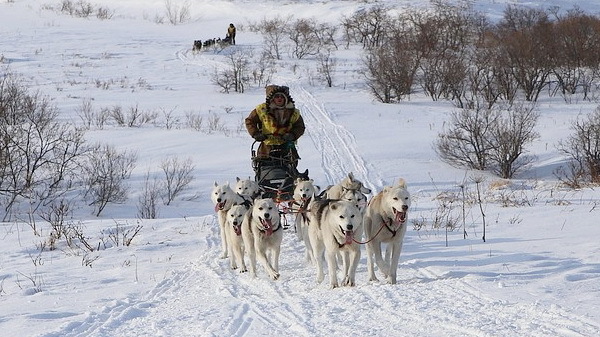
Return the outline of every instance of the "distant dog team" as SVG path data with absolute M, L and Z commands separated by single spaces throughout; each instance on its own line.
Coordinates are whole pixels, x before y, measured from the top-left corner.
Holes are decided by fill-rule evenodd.
M 400 178 L 394 186 L 386 186 L 367 203 L 367 196 L 372 191 L 350 173 L 338 184 L 327 187 L 322 193 L 313 180 L 297 179 L 294 183 L 293 200 L 286 201 L 284 205 L 280 205 L 270 198 L 263 198 L 260 186 L 254 180 L 236 178 L 236 186 L 232 189 L 228 183 L 220 185 L 215 182 L 211 196 L 219 222 L 222 247 L 222 258 L 230 258 L 229 266 L 243 273 L 249 270 L 252 277 L 257 277 L 257 263 L 261 266 L 271 280 L 280 279 L 279 262 L 284 229 L 288 214 L 292 213 L 297 239 L 304 243 L 306 260 L 316 267 L 316 280 L 319 284 L 325 279 L 324 266 L 326 262 L 330 288 L 356 285 L 356 274 L 361 254 L 361 245 L 366 245 L 368 281 L 373 282 L 378 281 L 375 271 L 375 265 L 383 276 L 386 283 L 395 284 L 397 280 L 397 271 L 404 238 L 407 228 L 407 219 L 411 201 L 405 180 Z M 341 281 L 337 278 L 341 270 Z

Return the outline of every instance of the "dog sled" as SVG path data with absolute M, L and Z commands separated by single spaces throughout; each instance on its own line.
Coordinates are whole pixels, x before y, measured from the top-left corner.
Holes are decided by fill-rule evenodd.
M 272 146 L 267 157 L 258 156 L 255 149 L 256 141 L 252 145 L 251 149 L 252 161 L 252 166 L 255 173 L 255 180 L 259 185 L 263 191 L 263 198 L 271 198 L 277 203 L 293 201 L 294 181 L 298 178 L 308 181 L 308 169 L 301 174 L 297 169 L 298 156 L 294 144 L 290 143 Z

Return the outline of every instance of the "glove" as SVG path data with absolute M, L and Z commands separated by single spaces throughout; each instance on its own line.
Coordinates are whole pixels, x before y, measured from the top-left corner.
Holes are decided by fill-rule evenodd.
M 261 142 L 265 140 L 266 140 L 267 137 L 263 134 L 262 133 L 258 133 L 253 136 L 253 137 L 256 141 Z
M 283 140 L 288 142 L 293 141 L 295 140 L 295 136 L 291 133 L 287 133 L 282 136 L 282 138 Z

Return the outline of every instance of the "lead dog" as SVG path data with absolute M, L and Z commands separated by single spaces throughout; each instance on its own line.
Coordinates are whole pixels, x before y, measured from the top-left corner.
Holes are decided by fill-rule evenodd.
M 248 253 L 250 264 L 250 271 L 252 276 L 256 278 L 256 264 L 257 260 L 261 263 L 271 279 L 276 280 L 279 278 L 279 257 L 283 233 L 280 218 L 279 211 L 275 203 L 271 198 L 265 199 L 256 199 L 252 207 L 245 215 L 242 226 L 242 236 L 245 248 Z
M 343 279 L 342 284 L 346 286 L 354 286 L 356 271 L 360 257 L 360 247 L 355 238 L 360 238 L 362 230 L 362 214 L 356 205 L 350 201 L 324 199 L 316 201 L 312 204 L 309 215 L 310 220 L 309 235 L 317 270 L 317 282 L 321 283 L 324 278 L 323 267 L 323 252 L 327 262 L 331 288 L 339 287 L 337 275 L 337 255 L 341 254 L 343 263 Z
M 222 258 L 227 258 L 229 255 L 229 251 L 227 237 L 228 232 L 225 231 L 227 211 L 234 205 L 244 205 L 249 208 L 251 200 L 247 199 L 233 191 L 228 183 L 220 185 L 215 181 L 211 194 L 211 199 L 215 207 L 215 211 L 217 214 L 220 228 L 220 232 L 222 247 Z
M 364 226 L 366 245 L 369 280 L 373 282 L 377 280 L 374 270 L 374 264 L 376 263 L 379 269 L 383 274 L 388 282 L 392 284 L 396 284 L 398 262 L 407 228 L 406 223 L 407 217 L 407 213 L 411 203 L 410 194 L 407 189 L 405 180 L 400 178 L 395 186 L 387 186 L 370 201 L 366 209 L 364 217 Z M 387 243 L 386 254 L 385 261 L 382 256 L 382 243 Z
M 248 210 L 245 205 L 233 205 L 227 213 L 226 220 L 226 229 L 227 233 L 226 238 L 228 241 L 228 245 L 230 252 L 230 265 L 232 269 L 236 269 L 240 266 L 240 273 L 247 272 L 247 268 L 244 259 L 244 247 L 242 235 L 242 225 L 244 217 Z

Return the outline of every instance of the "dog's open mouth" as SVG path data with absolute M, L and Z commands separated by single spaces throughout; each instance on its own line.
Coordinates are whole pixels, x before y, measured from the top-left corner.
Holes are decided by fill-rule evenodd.
M 260 222 L 263 227 L 263 231 L 264 231 L 266 236 L 270 236 L 273 232 L 272 224 L 271 219 L 258 218 L 260 219 Z
M 220 211 L 218 210 L 223 210 L 225 206 L 226 202 L 227 201 L 222 201 L 224 202 L 218 202 L 215 206 L 215 212 Z
M 343 229 L 341 226 L 340 228 L 345 237 L 345 241 L 344 244 L 352 244 L 354 238 L 353 235 L 353 230 L 343 230 Z
M 241 226 L 238 224 L 234 224 L 233 227 L 234 231 L 237 236 L 240 236 L 241 234 Z
M 395 217 L 394 222 L 402 224 L 405 223 L 407 216 L 407 212 L 403 211 L 400 211 L 395 208 L 393 208 L 393 210 Z

